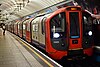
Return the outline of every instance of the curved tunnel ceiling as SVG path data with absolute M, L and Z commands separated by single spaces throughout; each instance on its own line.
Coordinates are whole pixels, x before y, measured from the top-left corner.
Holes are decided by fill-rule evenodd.
M 7 19 L 6 22 L 8 22 L 15 19 L 28 15 L 42 9 L 50 6 L 58 3 L 63 1 L 67 1 L 65 0 L 0 0 L 0 19 L 1 21 L 0 22 L 4 22 L 5 20 L 6 19 Z

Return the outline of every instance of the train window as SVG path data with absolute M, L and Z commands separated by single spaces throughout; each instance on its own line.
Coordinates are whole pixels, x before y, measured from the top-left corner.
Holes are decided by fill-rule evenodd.
M 25 20 L 22 22 L 23 26 L 24 31 L 26 28 L 26 22 L 29 20 Z
M 33 29 L 33 33 L 35 30 L 35 25 L 32 25 Z
M 22 30 L 22 23 L 19 24 L 19 29 Z
M 38 24 L 33 24 L 33 31 L 36 32 L 38 31 Z
M 77 36 L 77 39 L 80 35 L 79 30 L 80 32 L 79 25 L 79 13 L 77 12 L 71 12 L 69 13 L 70 21 L 70 37 L 72 38 L 76 38 Z
M 25 31 L 26 27 L 25 24 L 23 24 L 23 28 Z
M 29 31 L 30 31 L 30 24 L 31 20 L 28 20 L 26 23 L 26 27 L 27 25 L 26 30 Z
M 56 15 L 52 18 L 51 19 L 50 24 L 51 34 L 51 38 L 58 38 L 62 37 L 65 38 L 66 36 L 66 16 L 65 12 L 61 12 L 63 13 L 60 13 Z
M 50 23 L 51 27 L 51 31 L 54 32 L 64 32 L 65 30 L 65 13 L 63 12 L 64 13 L 60 13 L 56 15 L 56 16 L 51 19 L 51 25 Z
M 35 27 L 35 31 L 38 31 L 38 24 L 36 24 Z
M 45 23 L 46 17 L 42 19 L 41 25 L 42 29 L 41 27 L 42 31 L 41 31 L 43 35 L 45 32 Z
M 27 31 L 30 31 L 30 23 L 27 23 Z

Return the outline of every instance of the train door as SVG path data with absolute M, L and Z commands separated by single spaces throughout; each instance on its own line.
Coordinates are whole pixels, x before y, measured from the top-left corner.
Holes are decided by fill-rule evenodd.
M 23 39 L 27 40 L 26 39 L 26 32 L 28 19 L 24 21 L 23 22 Z
M 33 20 L 32 23 L 32 42 L 37 45 L 39 45 L 39 34 L 38 31 L 39 33 L 39 29 L 38 20 L 40 19 L 37 18 Z
M 36 20 L 36 25 L 35 23 L 36 30 L 35 35 L 36 33 L 35 37 L 36 35 L 36 41 L 39 42 L 40 40 L 39 33 L 40 31 L 39 30 L 40 26 L 39 28 L 39 19 L 37 17 L 38 20 Z
M 17 28 L 16 26 L 17 30 L 17 34 L 19 37 L 19 25 L 20 21 L 18 22 L 17 23 Z
M 23 34 L 23 26 L 21 21 L 19 24 L 19 36 L 22 37 L 23 36 L 22 32 Z
M 15 27 L 15 34 L 18 35 L 18 22 L 16 22 Z
M 26 22 L 24 20 L 23 25 L 23 39 L 27 39 L 25 38 L 26 36 Z
M 19 27 L 20 22 L 19 20 L 18 25 L 18 36 L 20 36 L 20 25 Z
M 18 35 L 18 21 L 16 24 L 16 35 Z
M 81 8 L 78 8 L 78 7 L 71 7 L 71 8 L 67 8 L 66 15 L 68 20 L 68 27 L 69 29 L 68 30 L 69 30 L 69 54 L 72 54 L 73 52 L 72 52 L 74 50 L 78 51 L 78 52 L 74 52 L 78 54 L 78 53 L 82 53 L 82 20 L 81 20 L 82 19 L 82 12 L 81 12 Z M 71 52 L 70 52 L 71 51 Z
M 40 32 L 38 33 L 40 33 L 39 38 L 40 36 L 40 41 L 42 48 L 45 48 L 45 22 L 46 18 L 44 16 L 39 24 L 40 28 Z
M 29 42 L 31 42 L 31 26 L 30 28 L 31 24 L 31 20 L 33 19 L 29 19 L 29 20 L 26 24 L 26 40 Z

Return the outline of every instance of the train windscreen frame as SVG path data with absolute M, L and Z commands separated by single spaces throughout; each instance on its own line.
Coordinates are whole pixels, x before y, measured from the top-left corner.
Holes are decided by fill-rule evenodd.
M 70 38 L 79 38 L 80 36 L 80 28 L 79 24 L 80 26 L 79 21 L 79 12 L 71 12 L 69 13 L 70 23 Z
M 57 34 L 55 35 L 59 35 L 59 37 L 56 37 L 58 38 L 62 38 L 60 37 L 66 38 L 66 25 L 67 27 L 66 22 L 66 13 L 64 12 L 62 12 L 58 14 L 53 17 L 50 22 L 51 36 L 51 38 L 56 38 L 54 35 Z

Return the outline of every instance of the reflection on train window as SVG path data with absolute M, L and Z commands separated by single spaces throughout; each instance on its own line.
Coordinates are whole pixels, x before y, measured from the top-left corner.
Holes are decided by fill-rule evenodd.
M 65 30 L 65 13 L 63 12 L 61 13 L 60 13 L 55 16 L 51 19 L 51 24 L 50 22 L 51 27 L 51 31 L 54 32 L 64 32 Z
M 23 28 L 25 31 L 26 27 L 25 24 L 23 24 Z
M 87 17 L 83 16 L 84 21 L 84 25 L 85 24 L 89 23 L 87 21 Z

